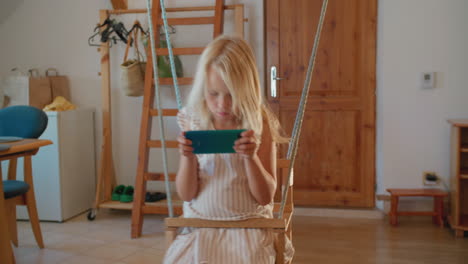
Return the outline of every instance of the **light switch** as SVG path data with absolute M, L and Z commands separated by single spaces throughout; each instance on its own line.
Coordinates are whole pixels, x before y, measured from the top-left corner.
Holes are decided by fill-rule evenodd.
M 423 89 L 431 89 L 435 87 L 435 72 L 423 72 L 421 75 L 421 85 Z

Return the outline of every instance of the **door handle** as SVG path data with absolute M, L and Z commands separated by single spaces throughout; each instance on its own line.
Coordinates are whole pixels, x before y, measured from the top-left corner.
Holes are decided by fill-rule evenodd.
M 277 74 L 277 70 L 276 66 L 272 66 L 270 70 L 270 94 L 272 98 L 276 98 L 277 96 L 277 85 L 276 81 L 280 80 L 284 80 L 285 78 L 278 77 Z

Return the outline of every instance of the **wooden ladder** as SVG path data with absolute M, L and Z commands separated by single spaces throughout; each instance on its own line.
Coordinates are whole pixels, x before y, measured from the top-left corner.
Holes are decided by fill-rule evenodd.
M 134 238 L 141 236 L 144 214 L 168 214 L 168 210 L 166 201 L 154 203 L 145 203 L 145 197 L 148 181 L 164 181 L 164 173 L 160 172 L 149 172 L 148 167 L 150 148 L 162 148 L 161 140 L 151 140 L 152 118 L 161 114 L 165 117 L 176 116 L 179 109 L 163 109 L 162 113 L 158 113 L 158 109 L 154 109 L 154 103 L 155 91 L 153 87 L 154 83 L 153 68 L 153 60 L 151 57 L 150 47 L 151 43 L 148 44 L 148 58 L 146 68 L 144 94 L 140 133 L 137 172 L 135 186 L 134 200 L 132 210 L 132 216 L 131 237 Z M 210 8 L 214 13 L 213 17 L 168 18 L 168 24 L 173 25 L 194 25 L 213 24 L 214 28 L 213 35 L 214 39 L 223 32 L 224 10 L 224 0 L 216 0 L 215 6 Z M 161 13 L 160 0 L 153 0 L 152 11 L 154 34 L 155 43 L 159 46 L 159 26 L 163 24 Z M 173 48 L 173 55 L 200 55 L 205 47 L 190 47 L 188 48 Z M 173 200 L 174 214 L 182 215 L 182 201 Z M 174 140 L 165 140 L 166 144 L 166 148 L 178 148 L 178 142 Z M 178 78 L 178 83 L 182 85 L 188 85 L 193 82 L 193 78 Z M 206 10 L 206 7 L 200 8 L 195 7 L 193 8 L 178 8 L 177 11 L 201 11 Z M 156 55 L 168 55 L 168 48 L 156 48 Z M 173 84 L 173 78 L 159 78 L 159 84 Z M 170 181 L 174 181 L 176 173 L 169 173 Z

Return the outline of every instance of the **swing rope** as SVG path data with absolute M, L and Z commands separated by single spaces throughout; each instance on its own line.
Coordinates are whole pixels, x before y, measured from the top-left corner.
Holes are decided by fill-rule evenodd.
M 292 135 L 292 139 L 289 145 L 287 156 L 286 158 L 290 160 L 290 164 L 288 172 L 287 183 L 289 185 L 292 177 L 293 169 L 297 153 L 299 139 L 302 126 L 305 109 L 307 102 L 312 77 L 313 69 L 315 65 L 315 60 L 324 20 L 328 4 L 328 0 L 324 0 L 322 6 L 321 12 L 313 46 L 313 48 L 309 62 L 307 73 L 302 92 L 300 103 L 296 117 Z M 281 204 L 278 216 L 280 220 L 283 216 L 287 196 L 289 188 L 285 188 L 281 191 L 283 191 Z
M 154 38 L 154 30 L 152 21 L 152 5 L 151 0 L 147 0 L 147 12 L 149 25 L 150 35 L 150 42 L 153 65 L 153 74 L 155 81 L 154 83 L 155 87 L 155 98 L 158 111 L 158 116 L 161 142 L 163 163 L 164 176 L 165 180 L 165 185 L 169 215 L 170 217 L 174 217 L 173 209 L 168 169 L 167 162 L 167 151 L 166 147 L 164 123 L 162 115 L 163 111 L 160 100 L 159 80 L 156 49 L 155 47 L 156 45 Z M 173 77 L 175 76 L 175 69 L 172 64 L 173 62 L 172 51 L 168 37 L 168 32 L 166 26 L 167 21 L 165 21 L 166 38 L 168 42 L 169 53 L 170 55 L 171 65 Z M 165 14 L 164 2 L 161 0 L 162 13 Z M 178 80 L 175 80 L 176 85 Z
M 177 105 L 179 110 L 182 108 L 182 104 L 178 82 L 176 73 L 176 69 L 175 65 L 174 58 L 171 41 L 169 36 L 168 27 L 169 27 L 167 19 L 167 14 L 166 12 L 164 0 L 160 0 L 161 6 L 161 11 L 164 24 L 164 30 L 167 43 L 167 47 L 169 52 L 170 63 L 174 86 L 175 90 L 176 98 Z

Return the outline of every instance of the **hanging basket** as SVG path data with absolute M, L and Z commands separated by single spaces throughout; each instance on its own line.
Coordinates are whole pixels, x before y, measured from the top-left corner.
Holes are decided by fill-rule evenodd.
M 125 95 L 130 96 L 136 97 L 144 95 L 144 85 L 146 62 L 142 61 L 142 56 L 138 49 L 137 35 L 138 29 L 136 29 L 134 33 L 134 47 L 136 59 L 127 60 L 128 54 L 129 49 L 133 41 L 131 35 L 128 39 L 127 45 L 124 57 L 124 61 L 121 65 L 121 86 L 123 91 Z
M 128 60 L 121 64 L 121 84 L 125 95 L 130 96 L 142 96 L 144 92 L 144 79 L 146 63 L 136 60 Z

